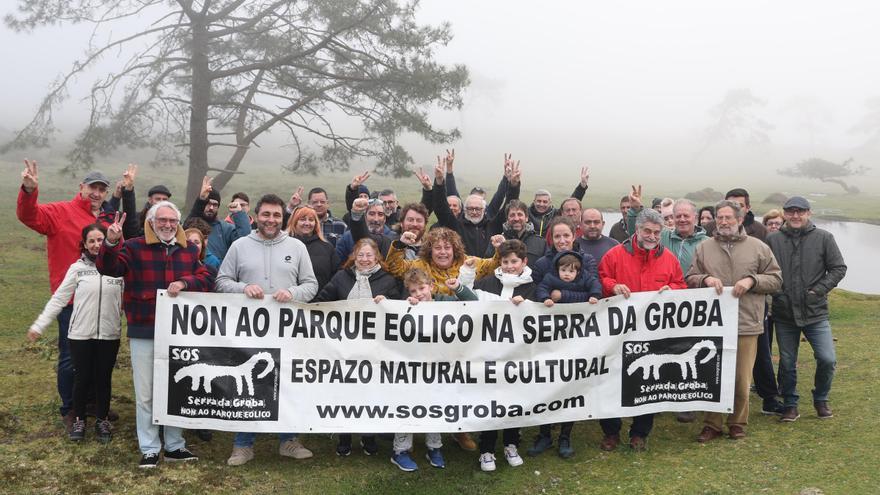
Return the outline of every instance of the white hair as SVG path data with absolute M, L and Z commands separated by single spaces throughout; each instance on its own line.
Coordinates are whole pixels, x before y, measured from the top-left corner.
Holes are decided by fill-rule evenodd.
M 169 201 L 165 200 L 166 201 L 161 201 L 153 205 L 148 211 L 146 215 L 146 221 L 152 223 L 157 213 L 158 209 L 165 207 L 169 208 L 173 210 L 179 222 L 181 217 L 181 213 L 175 204 Z

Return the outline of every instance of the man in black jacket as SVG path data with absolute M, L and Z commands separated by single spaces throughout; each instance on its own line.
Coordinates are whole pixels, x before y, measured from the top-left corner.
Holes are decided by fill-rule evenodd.
M 810 220 L 811 214 L 809 202 L 804 197 L 794 196 L 787 201 L 783 207 L 785 225 L 766 239 L 782 270 L 783 280 L 782 292 L 774 295 L 772 309 L 780 355 L 780 368 L 781 386 L 785 409 L 781 418 L 782 422 L 795 422 L 800 416 L 798 411 L 797 376 L 796 364 L 801 333 L 806 337 L 812 348 L 816 360 L 815 387 L 812 392 L 814 405 L 819 418 L 832 418 L 832 412 L 828 404 L 830 390 L 836 365 L 836 357 L 829 319 L 827 295 L 845 276 L 847 267 L 832 234 L 815 226 Z

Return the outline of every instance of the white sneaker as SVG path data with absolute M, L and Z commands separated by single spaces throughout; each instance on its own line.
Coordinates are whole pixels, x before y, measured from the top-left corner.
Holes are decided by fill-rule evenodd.
M 496 470 L 495 458 L 494 454 L 490 453 L 482 453 L 479 459 L 481 470 L 485 472 L 490 472 Z
M 291 457 L 299 460 L 313 457 L 313 453 L 302 445 L 298 439 L 293 439 L 284 441 L 279 447 L 279 454 L 282 456 Z
M 227 461 L 228 466 L 238 466 L 243 465 L 248 462 L 254 458 L 254 453 L 252 447 L 233 447 L 231 455 Z
M 510 444 L 504 448 L 504 452 L 506 459 L 510 466 L 514 467 L 522 465 L 524 461 L 523 460 L 518 453 L 516 445 Z

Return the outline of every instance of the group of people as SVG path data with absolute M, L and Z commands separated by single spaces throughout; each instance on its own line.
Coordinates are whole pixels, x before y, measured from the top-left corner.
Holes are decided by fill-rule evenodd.
M 647 291 L 730 287 L 740 302 L 734 407 L 726 422 L 730 438 L 744 438 L 749 413 L 748 396 L 753 375 L 763 402 L 762 412 L 792 423 L 799 417 L 796 364 L 801 333 L 811 342 L 817 362 L 813 403 L 820 418 L 830 418 L 829 396 L 836 360 L 828 314 L 827 295 L 844 276 L 847 268 L 832 236 L 810 222 L 810 202 L 797 195 L 758 223 L 744 189 L 733 189 L 713 207 L 701 210 L 688 199 L 656 199 L 652 208 L 643 207 L 641 186 L 635 186 L 620 202 L 622 218 L 605 236 L 603 212 L 581 206 L 589 184 L 589 167 L 583 167 L 573 193 L 555 208 L 549 191 L 538 188 L 530 205 L 520 200 L 521 171 L 519 162 L 505 154 L 501 179 L 491 199 L 481 187 L 462 198 L 455 183 L 453 150 L 437 160 L 432 177 L 421 170 L 414 172 L 421 186 L 421 201 L 400 205 L 393 190 L 368 191 L 369 172 L 356 176 L 345 187 L 345 213 L 341 219 L 332 215 L 330 196 L 324 188 L 298 189 L 288 200 L 266 193 L 251 207 L 248 194 L 236 192 L 223 218 L 220 195 L 207 176 L 185 219 L 164 185 L 152 186 L 143 209 L 138 210 L 134 190 L 137 167 L 130 165 L 115 185 L 99 171 L 85 175 L 73 200 L 39 204 L 37 163 L 26 160 L 16 213 L 24 225 L 46 236 L 52 297 L 27 334 L 36 340 L 55 318 L 59 327 L 58 390 L 62 414 L 70 439 L 81 442 L 87 435 L 86 416 L 94 414 L 96 437 L 105 442 L 112 438 L 111 377 L 120 341 L 121 309 L 125 311 L 131 356 L 141 468 L 156 467 L 163 449 L 159 426 L 152 423 L 153 342 L 156 290 L 165 289 L 171 298 L 183 291 L 242 293 L 251 298 L 303 303 L 360 299 L 401 299 L 415 305 L 425 301 L 480 300 L 536 301 L 547 306 L 574 302 L 595 303 L 601 298 Z M 478 444 L 467 432 L 451 436 L 462 449 L 479 450 L 481 470 L 495 471 L 497 431 L 480 432 Z M 186 446 L 181 428 L 164 426 L 164 460 L 172 462 L 198 460 Z M 404 471 L 416 470 L 412 433 L 394 435 L 391 461 Z M 255 433 L 236 433 L 228 465 L 242 465 L 254 458 Z M 628 437 L 631 449 L 644 450 L 653 424 L 653 414 L 633 418 Z M 294 432 L 279 433 L 279 455 L 300 459 L 313 457 Z M 599 448 L 611 452 L 621 443 L 621 418 L 600 419 L 603 436 Z M 502 431 L 503 456 L 511 466 L 521 465 L 519 428 Z M 723 435 L 723 416 L 706 412 L 697 441 L 707 442 Z M 445 467 L 441 435 L 428 433 L 426 458 L 433 467 Z M 575 454 L 571 441 L 572 423 L 558 424 L 557 453 L 565 459 Z M 552 425 L 544 425 L 526 453 L 533 456 L 553 448 Z M 366 455 L 376 455 L 379 449 L 374 435 L 360 435 L 360 446 Z M 339 435 L 336 453 L 343 457 L 352 454 L 352 434 Z M 775 328 L 780 355 L 778 376 L 770 358 L 770 336 Z M 679 421 L 694 421 L 694 415 L 680 414 Z

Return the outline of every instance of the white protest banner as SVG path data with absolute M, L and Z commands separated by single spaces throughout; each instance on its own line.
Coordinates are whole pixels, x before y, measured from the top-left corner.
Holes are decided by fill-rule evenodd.
M 558 304 L 551 308 L 535 302 L 431 302 L 411 306 L 407 302 L 387 300 L 377 304 L 368 299 L 316 304 L 279 304 L 268 298 L 259 301 L 240 294 L 182 293 L 174 299 L 159 291 L 156 317 L 153 415 L 156 423 L 191 428 L 257 432 L 442 432 L 472 431 L 611 417 L 627 417 L 661 411 L 732 411 L 737 332 L 738 302 L 727 288 L 720 297 L 711 288 L 634 294 L 628 299 L 613 297 L 594 304 Z

